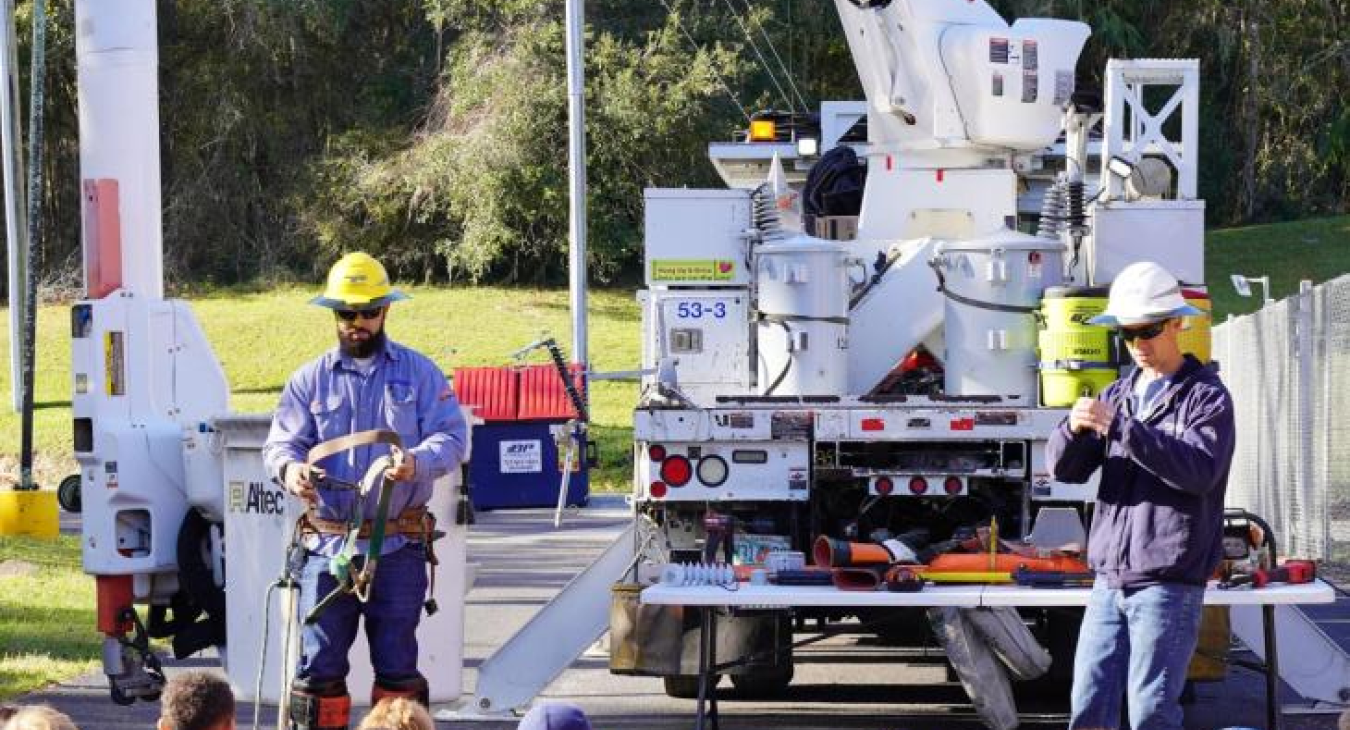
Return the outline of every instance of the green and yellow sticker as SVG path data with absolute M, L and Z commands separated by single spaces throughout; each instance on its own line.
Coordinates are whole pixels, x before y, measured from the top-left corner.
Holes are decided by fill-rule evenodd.
M 727 281 L 735 278 L 736 266 L 734 260 L 716 259 L 662 259 L 650 261 L 650 277 L 653 282 L 670 281 Z

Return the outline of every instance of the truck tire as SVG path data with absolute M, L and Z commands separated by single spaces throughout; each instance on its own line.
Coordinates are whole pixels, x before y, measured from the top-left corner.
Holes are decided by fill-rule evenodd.
M 82 483 L 80 474 L 73 474 L 64 478 L 60 483 L 57 490 L 57 500 L 62 509 L 69 513 L 78 514 L 82 512 Z
M 766 697 L 779 694 L 789 686 L 794 676 L 794 667 L 790 663 L 785 666 L 753 670 L 743 674 L 736 674 L 730 675 L 732 683 L 738 694 L 747 697 Z
M 208 544 L 213 524 L 198 509 L 190 508 L 186 512 L 178 534 L 176 555 L 181 589 L 194 604 L 206 613 L 206 618 L 180 631 L 174 642 L 175 657 L 182 658 L 210 645 L 224 643 L 226 622 L 226 601 L 223 587 L 216 585 L 213 571 L 204 556 L 203 546 Z
M 698 676 L 683 675 L 663 676 L 664 690 L 668 697 L 683 699 L 698 699 L 699 680 Z M 722 676 L 714 674 L 709 688 L 715 690 Z

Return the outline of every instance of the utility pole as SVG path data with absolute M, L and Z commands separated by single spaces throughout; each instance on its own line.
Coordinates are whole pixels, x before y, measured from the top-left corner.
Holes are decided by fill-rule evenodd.
M 570 304 L 573 320 L 572 360 L 584 368 L 588 362 L 587 303 L 587 200 L 584 89 L 584 0 L 566 0 L 566 41 L 569 121 L 569 268 Z
M 7 299 L 9 304 L 11 397 L 14 412 L 21 412 L 23 398 L 22 333 L 26 310 L 27 250 L 27 224 L 23 181 L 22 138 L 17 42 L 13 0 L 3 0 L 0 4 L 0 71 L 0 141 L 0 165 L 3 171 L 5 229 L 8 255 L 8 278 Z

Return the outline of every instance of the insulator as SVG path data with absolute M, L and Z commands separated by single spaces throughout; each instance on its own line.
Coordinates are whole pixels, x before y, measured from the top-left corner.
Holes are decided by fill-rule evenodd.
M 1085 210 L 1084 195 L 1084 183 L 1080 180 L 1068 182 L 1067 191 L 1068 224 L 1071 231 L 1081 233 L 1087 229 Z
M 1058 180 L 1045 190 L 1043 198 L 1043 203 L 1036 236 L 1049 239 L 1058 239 L 1066 217 L 1065 204 L 1065 184 L 1063 180 Z

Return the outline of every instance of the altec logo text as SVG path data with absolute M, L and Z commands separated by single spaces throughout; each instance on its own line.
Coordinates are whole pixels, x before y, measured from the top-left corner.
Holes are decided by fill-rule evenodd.
M 279 489 L 273 489 L 261 482 L 251 482 L 246 484 L 242 482 L 230 482 L 229 511 L 245 514 L 280 515 L 284 512 L 285 501 L 285 492 Z

